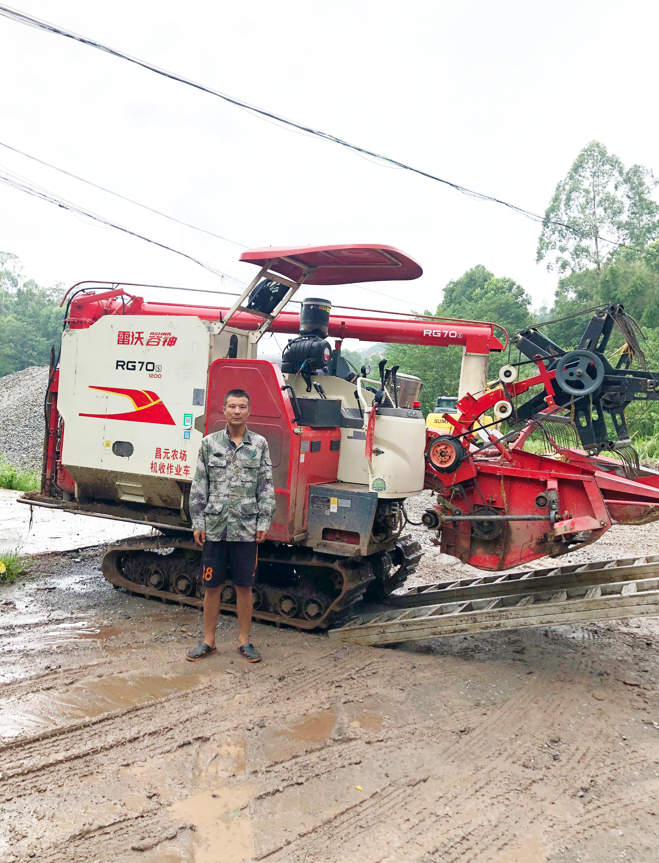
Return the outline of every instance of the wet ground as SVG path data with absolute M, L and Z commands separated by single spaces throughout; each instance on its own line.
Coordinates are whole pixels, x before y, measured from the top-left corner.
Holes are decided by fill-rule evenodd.
M 14 548 L 23 554 L 38 554 L 46 552 L 60 551 L 111 542 L 128 537 L 148 533 L 149 529 L 142 525 L 111 519 L 86 517 L 38 506 L 31 506 L 17 502 L 22 492 L 0 488 L 0 549 Z
M 100 551 L 94 548 L 39 558 L 30 576 L 0 592 L 0 860 L 81 863 L 234 863 L 263 860 L 273 863 L 398 863 L 523 863 L 627 860 L 648 863 L 659 860 L 659 620 L 649 619 L 450 638 L 384 649 L 336 645 L 325 637 L 256 624 L 252 634 L 266 661 L 249 666 L 235 651 L 236 621 L 223 616 L 218 633 L 218 654 L 199 663 L 184 662 L 185 652 L 199 640 L 201 619 L 198 611 L 131 597 L 105 583 L 99 571 Z M 593 558 L 659 552 L 659 527 L 612 529 L 600 544 L 579 554 Z M 460 576 L 452 563 L 430 549 L 421 575 L 427 580 Z

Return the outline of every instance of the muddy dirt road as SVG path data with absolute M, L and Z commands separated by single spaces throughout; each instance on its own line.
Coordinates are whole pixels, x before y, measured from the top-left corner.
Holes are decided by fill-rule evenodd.
M 235 651 L 236 626 L 232 618 L 221 618 L 218 655 L 193 665 L 182 660 L 201 632 L 199 612 L 131 597 L 106 585 L 100 574 L 98 549 L 41 558 L 30 577 L 0 592 L 0 860 L 51 863 L 233 863 L 262 860 L 272 863 L 395 863 L 523 863 L 627 860 L 642 863 L 659 860 L 659 619 L 502 633 L 422 642 L 389 649 L 334 645 L 326 638 L 255 624 L 253 637 L 266 659 L 261 665 L 247 665 Z M 659 527 L 612 529 L 605 540 L 580 554 L 595 559 L 659 550 Z M 457 575 L 444 558 L 430 553 L 422 574 L 426 580 Z

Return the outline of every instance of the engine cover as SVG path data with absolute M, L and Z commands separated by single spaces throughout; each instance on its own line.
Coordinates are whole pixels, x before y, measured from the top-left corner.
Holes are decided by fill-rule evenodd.
M 290 341 L 282 353 L 282 373 L 296 374 L 301 370 L 303 365 L 306 364 L 306 371 L 311 374 L 320 370 L 325 370 L 330 362 L 331 354 L 331 346 L 329 342 L 317 336 L 302 336 Z

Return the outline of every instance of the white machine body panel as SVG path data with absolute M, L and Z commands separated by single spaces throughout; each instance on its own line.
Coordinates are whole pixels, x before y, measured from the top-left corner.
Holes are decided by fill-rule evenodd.
M 367 459 L 369 478 L 369 490 L 376 492 L 380 498 L 396 498 L 412 496 L 420 493 L 424 489 L 426 428 L 423 416 L 413 418 L 383 414 L 376 415 L 373 439 L 373 456 L 370 463 Z M 364 419 L 367 425 L 369 411 Z
M 103 317 L 88 329 L 68 329 L 63 335 L 58 406 L 65 424 L 62 463 L 77 481 L 96 485 L 89 470 L 116 477 L 114 490 L 107 488 L 103 497 L 146 502 L 142 482 L 131 482 L 131 475 L 169 481 L 172 491 L 177 490 L 179 482 L 191 482 L 204 427 L 206 390 L 212 325 L 193 317 L 113 316 Z
M 373 447 L 374 454 L 370 463 L 365 454 L 367 424 L 369 411 L 364 412 L 362 429 L 341 428 L 341 444 L 337 479 L 341 481 L 364 484 L 384 499 L 405 497 L 418 494 L 424 489 L 426 424 L 421 414 L 416 418 L 416 411 L 408 411 L 413 416 L 396 416 L 386 415 L 386 411 L 376 416 Z M 314 376 L 315 381 L 320 382 L 328 399 L 340 399 L 344 408 L 356 408 L 356 385 L 341 378 L 329 376 Z M 317 398 L 315 391 L 307 392 L 304 380 L 298 375 L 286 375 L 288 382 L 294 389 L 298 397 Z

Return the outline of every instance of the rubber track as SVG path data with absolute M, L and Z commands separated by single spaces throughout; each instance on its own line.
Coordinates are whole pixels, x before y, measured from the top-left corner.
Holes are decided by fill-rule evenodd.
M 293 565 L 297 564 L 331 568 L 343 575 L 343 587 L 320 619 L 310 621 L 303 618 L 291 618 L 280 614 L 254 609 L 253 614 L 254 618 L 294 627 L 299 630 L 309 630 L 326 627 L 339 619 L 348 607 L 363 595 L 366 588 L 373 580 L 372 567 L 369 559 L 365 559 L 360 567 L 354 565 L 354 559 L 312 553 L 281 556 L 263 549 L 258 552 L 261 562 L 272 562 Z M 204 600 L 197 596 L 187 596 L 173 592 L 160 590 L 134 582 L 121 575 L 116 566 L 116 558 L 123 552 L 152 551 L 169 548 L 177 548 L 200 551 L 192 539 L 167 536 L 129 539 L 111 546 L 107 550 L 102 563 L 103 575 L 114 587 L 126 589 L 129 593 L 156 598 L 169 602 L 201 608 Z M 219 608 L 225 612 L 236 613 L 235 604 L 222 602 Z

